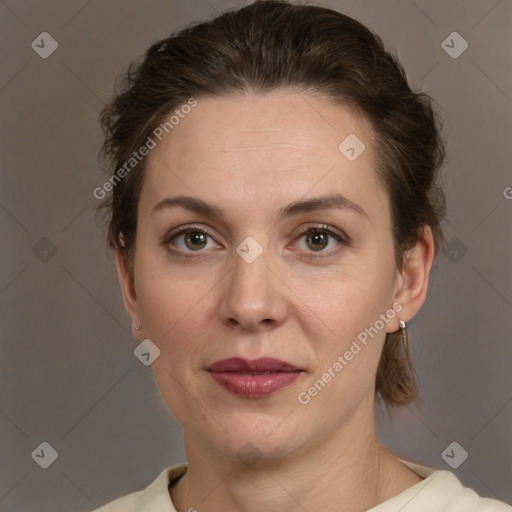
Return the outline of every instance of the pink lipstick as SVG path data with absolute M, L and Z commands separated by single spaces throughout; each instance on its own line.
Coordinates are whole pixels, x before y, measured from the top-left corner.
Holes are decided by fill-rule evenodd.
M 248 360 L 241 358 L 231 358 L 218 361 L 211 365 L 208 370 L 217 383 L 235 395 L 253 398 L 267 396 L 290 385 L 300 376 L 302 370 L 284 361 L 269 357 L 264 357 L 254 360 Z

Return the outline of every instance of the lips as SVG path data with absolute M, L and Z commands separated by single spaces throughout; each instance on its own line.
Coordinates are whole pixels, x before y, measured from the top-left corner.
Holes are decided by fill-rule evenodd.
M 264 357 L 253 360 L 248 360 L 241 358 L 231 358 L 218 361 L 211 365 L 208 370 L 216 382 L 228 391 L 238 396 L 252 398 L 268 396 L 290 385 L 299 377 L 303 370 L 281 360 L 268 357 Z
M 253 360 L 248 360 L 241 358 L 231 358 L 218 361 L 213 364 L 208 369 L 213 372 L 225 372 L 248 373 L 267 373 L 296 371 L 300 371 L 300 369 L 284 361 L 268 357 L 265 357 Z

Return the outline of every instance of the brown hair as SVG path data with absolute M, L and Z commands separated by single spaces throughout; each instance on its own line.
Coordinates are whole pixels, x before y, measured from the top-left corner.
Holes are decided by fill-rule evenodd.
M 191 26 L 152 45 L 141 62 L 131 64 L 118 94 L 101 112 L 101 121 L 105 134 L 104 153 L 118 171 L 148 139 L 165 115 L 194 98 L 235 93 L 255 93 L 290 87 L 322 95 L 339 103 L 357 108 L 370 121 L 377 138 L 376 153 L 378 175 L 390 198 L 392 230 L 397 266 L 401 268 L 405 252 L 416 244 L 425 225 L 432 228 L 437 252 L 444 240 L 440 224 L 445 212 L 444 195 L 438 184 L 438 175 L 444 159 L 445 150 L 440 135 L 440 121 L 434 113 L 429 95 L 412 91 L 407 82 L 405 71 L 395 57 L 386 51 L 380 38 L 356 20 L 330 9 L 307 5 L 295 5 L 279 0 L 259 1 L 245 7 L 225 13 L 210 21 Z M 133 277 L 134 245 L 137 226 L 137 204 L 142 185 L 144 158 L 108 188 L 113 192 L 102 204 L 109 214 L 108 242 L 110 246 L 124 250 L 126 263 Z M 387 334 L 376 378 L 376 392 L 388 406 L 405 405 L 417 396 L 417 386 L 408 351 L 403 352 L 399 332 Z

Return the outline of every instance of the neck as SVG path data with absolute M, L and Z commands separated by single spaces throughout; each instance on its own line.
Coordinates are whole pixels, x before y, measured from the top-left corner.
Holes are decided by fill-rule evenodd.
M 187 472 L 171 489 L 171 498 L 178 512 L 198 511 L 211 512 L 225 509 L 246 512 L 257 512 L 263 508 L 269 512 L 286 510 L 290 512 L 302 512 L 306 510 L 321 510 L 325 512 L 359 512 L 373 507 L 421 480 L 378 443 L 373 420 L 362 423 L 369 426 L 363 429 L 359 420 L 334 433 L 330 433 L 308 449 L 274 460 L 263 458 L 250 465 L 237 459 L 229 459 L 208 448 L 200 438 L 189 431 L 185 431 L 185 442 L 189 467 Z

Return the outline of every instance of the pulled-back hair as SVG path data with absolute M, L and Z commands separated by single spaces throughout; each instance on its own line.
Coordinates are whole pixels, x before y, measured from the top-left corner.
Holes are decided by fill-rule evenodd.
M 102 203 L 109 215 L 108 240 L 110 246 L 123 251 L 128 269 L 133 274 L 138 200 L 143 182 L 145 157 L 133 163 L 133 170 L 125 165 L 145 143 L 164 118 L 181 106 L 205 96 L 225 96 L 231 94 L 254 94 L 287 88 L 318 94 L 340 104 L 357 109 L 369 120 L 376 136 L 376 166 L 378 178 L 389 196 L 395 257 L 398 269 L 402 266 L 405 253 L 418 241 L 425 226 L 432 228 L 437 253 L 444 240 L 440 223 L 445 213 L 445 199 L 437 181 L 445 152 L 438 119 L 434 112 L 428 95 L 410 89 L 403 66 L 386 50 L 380 38 L 356 20 L 333 10 L 309 5 L 295 5 L 279 0 L 258 1 L 242 8 L 226 12 L 212 20 L 190 26 L 152 45 L 141 62 L 131 64 L 118 93 L 102 110 L 101 121 L 105 134 L 104 152 L 111 163 L 112 180 L 111 193 Z M 398 332 L 387 334 L 376 377 L 376 392 L 387 405 L 405 405 L 417 396 L 417 386 L 408 350 L 404 353 Z M 122 179 L 114 174 L 125 166 Z

